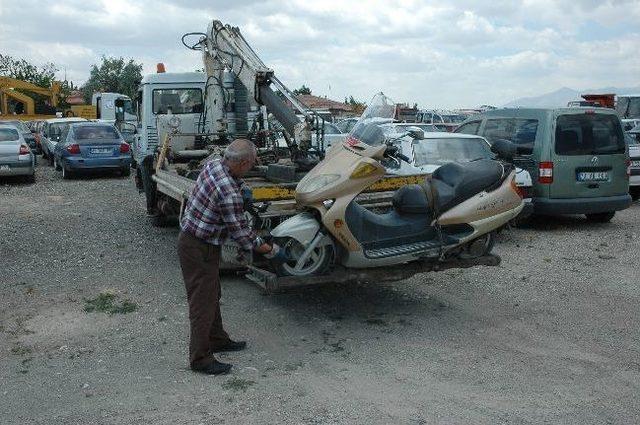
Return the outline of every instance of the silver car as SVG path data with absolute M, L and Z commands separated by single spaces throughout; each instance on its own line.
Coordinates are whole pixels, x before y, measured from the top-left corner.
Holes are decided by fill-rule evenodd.
M 46 120 L 42 128 L 40 136 L 41 136 L 41 145 L 43 158 L 47 158 L 49 161 L 49 165 L 53 166 L 53 154 L 55 147 L 61 136 L 62 132 L 70 123 L 77 122 L 85 122 L 88 120 L 81 118 L 56 118 Z
M 12 125 L 0 124 L 0 176 L 26 176 L 29 182 L 35 182 L 35 156 L 24 139 L 19 129 Z

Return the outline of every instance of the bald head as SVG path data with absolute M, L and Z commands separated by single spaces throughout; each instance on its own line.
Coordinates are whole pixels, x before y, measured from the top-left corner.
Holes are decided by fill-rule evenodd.
M 236 163 L 246 161 L 254 161 L 256 157 L 256 149 L 254 144 L 250 141 L 246 139 L 235 139 L 225 150 L 224 155 L 224 159 L 229 163 Z
M 232 175 L 238 177 L 242 176 L 254 166 L 257 155 L 257 152 L 254 144 L 250 141 L 246 139 L 236 139 L 225 149 L 224 156 L 224 161 L 227 165 Z

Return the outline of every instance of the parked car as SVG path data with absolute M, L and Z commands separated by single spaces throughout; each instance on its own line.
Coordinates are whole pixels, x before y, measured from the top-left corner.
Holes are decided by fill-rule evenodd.
M 12 125 L 0 123 L 0 176 L 25 176 L 31 182 L 35 182 L 35 156 L 24 139 L 21 130 Z
M 53 152 L 57 143 L 58 142 L 63 131 L 70 123 L 79 122 L 85 122 L 88 120 L 81 118 L 55 118 L 46 120 L 43 125 L 40 134 L 42 153 L 43 158 L 49 159 L 49 165 L 53 165 Z
M 592 222 L 609 222 L 617 211 L 627 208 L 632 203 L 629 193 L 628 154 L 620 119 L 614 110 L 603 108 L 579 108 L 535 109 L 523 108 L 493 110 L 471 117 L 456 129 L 456 133 L 473 134 L 483 136 L 491 143 L 499 139 L 506 139 L 518 144 L 530 144 L 533 148 L 533 154 L 517 157 L 516 164 L 534 176 L 532 201 L 534 206 L 534 213 L 546 215 L 583 214 Z
M 37 153 L 38 149 L 37 142 L 36 144 L 36 139 L 31 131 L 23 121 L 17 120 L 5 120 L 0 122 L 0 124 L 6 124 L 15 126 L 21 133 L 25 141 L 32 151 L 32 152 Z
M 60 141 L 56 146 L 53 153 L 54 166 L 56 170 L 62 171 L 62 178 L 67 179 L 80 171 L 99 170 L 113 170 L 118 171 L 124 176 L 129 176 L 132 159 L 130 145 L 124 141 L 123 137 L 113 124 L 94 122 L 86 122 L 84 123 L 73 123 L 63 130 Z
M 389 173 L 402 175 L 415 174 L 428 174 L 432 173 L 441 166 L 453 162 L 464 163 L 481 159 L 492 159 L 496 157 L 491 150 L 491 146 L 486 139 L 478 136 L 445 132 L 424 132 L 424 139 L 414 139 L 410 137 L 404 137 L 399 140 L 402 153 L 409 158 L 410 165 L 403 162 L 387 161 L 386 165 Z M 516 183 L 526 203 L 525 215 L 531 214 L 532 210 L 531 202 L 532 182 L 530 174 L 521 168 L 516 167 Z
M 640 199 L 640 126 L 638 126 L 625 134 L 628 146 L 630 160 L 629 167 L 629 191 L 633 200 L 637 200 Z
M 392 123 L 382 126 L 385 128 L 391 133 L 399 134 L 406 133 L 410 127 L 415 127 L 419 128 L 425 132 L 438 132 L 443 131 L 437 129 L 433 124 L 415 123 Z

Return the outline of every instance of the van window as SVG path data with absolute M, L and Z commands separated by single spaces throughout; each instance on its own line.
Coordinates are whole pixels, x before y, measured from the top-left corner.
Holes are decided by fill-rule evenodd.
M 592 114 L 570 114 L 559 116 L 556 121 L 555 144 L 555 153 L 561 155 L 588 155 L 625 153 L 625 142 L 619 119 L 615 115 Z
M 456 133 L 469 134 L 475 135 L 478 131 L 480 125 L 480 121 L 473 121 L 475 122 L 470 122 L 462 125 L 455 130 Z
M 486 122 L 483 136 L 491 143 L 501 139 L 508 140 L 516 144 L 534 144 L 537 132 L 538 120 L 532 119 L 510 118 L 502 118 L 500 119 L 488 119 Z

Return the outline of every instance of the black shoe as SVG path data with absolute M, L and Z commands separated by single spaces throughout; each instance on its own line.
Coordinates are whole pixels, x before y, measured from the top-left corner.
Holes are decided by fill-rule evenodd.
M 222 352 L 240 351 L 245 349 L 247 344 L 246 341 L 237 341 L 229 340 L 225 345 L 215 348 L 212 351 L 213 353 Z
M 232 365 L 230 364 L 219 362 L 214 359 L 213 363 L 203 366 L 192 367 L 193 371 L 210 375 L 228 374 L 232 367 Z

